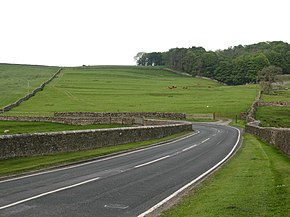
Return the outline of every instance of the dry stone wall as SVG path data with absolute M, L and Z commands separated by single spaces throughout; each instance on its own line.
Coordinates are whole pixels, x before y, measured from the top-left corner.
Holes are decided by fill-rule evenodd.
M 180 113 L 162 112 L 55 112 L 54 115 L 56 117 L 137 117 L 144 118 L 171 119 L 175 119 L 182 120 L 186 119 L 186 114 L 184 113 Z
M 264 127 L 260 127 L 252 123 L 248 123 L 245 128 L 246 132 L 250 133 L 257 136 L 267 143 L 271 144 L 282 151 L 286 154 L 290 156 L 290 128 L 280 128 Z
M 39 122 L 45 122 L 60 123 L 72 125 L 81 125 L 100 124 L 113 124 L 134 125 L 143 125 L 143 119 L 138 118 L 126 117 L 56 117 L 26 116 L 0 116 L 0 120 L 7 121 L 18 121 Z
M 60 73 L 62 69 L 59 69 L 58 71 L 51 76 L 48 80 L 43 83 L 38 87 L 32 91 L 32 92 L 21 98 L 17 100 L 17 101 L 2 108 L 1 107 L 0 113 L 3 113 L 10 110 L 19 105 L 23 102 L 34 96 L 36 93 L 43 90 L 45 86 L 46 85 L 50 82 Z
M 274 104 L 272 103 L 267 104 L 269 103 L 264 104 L 260 102 L 261 94 L 261 92 L 259 92 L 248 113 L 246 119 L 247 123 L 245 127 L 245 131 L 252 134 L 257 136 L 267 143 L 271 144 L 275 147 L 279 149 L 286 154 L 290 156 L 290 128 L 282 128 L 264 127 L 259 127 L 260 121 L 256 120 L 255 117 L 256 111 L 258 106 L 270 106 L 268 105 L 275 106 L 280 105 L 281 107 L 281 103 Z
M 148 140 L 162 138 L 180 132 L 192 130 L 192 124 L 189 122 L 174 122 L 151 120 L 147 121 L 143 121 L 150 126 L 130 127 L 110 129 L 98 129 L 92 130 L 70 131 L 43 133 L 22 134 L 12 135 L 0 135 L 0 159 L 7 159 L 17 157 L 22 157 L 53 154 L 58 153 L 75 151 L 92 149 L 100 147 L 111 146 L 128 143 Z M 154 124 L 158 124 L 158 126 L 151 126 Z
M 258 106 L 263 106 L 274 107 L 278 106 L 276 107 L 288 107 L 290 106 L 290 102 L 284 101 L 279 101 L 277 102 L 258 102 Z

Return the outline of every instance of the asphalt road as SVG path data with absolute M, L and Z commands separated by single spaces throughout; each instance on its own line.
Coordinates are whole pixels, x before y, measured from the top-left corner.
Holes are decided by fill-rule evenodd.
M 233 151 L 236 146 L 240 134 L 238 130 L 230 127 L 211 124 L 193 124 L 195 132 L 183 139 L 144 149 L 100 159 L 85 163 L 13 179 L 0 181 L 0 217 L 49 217 L 92 217 L 143 216 L 168 199 L 181 189 L 193 183 L 222 163 Z

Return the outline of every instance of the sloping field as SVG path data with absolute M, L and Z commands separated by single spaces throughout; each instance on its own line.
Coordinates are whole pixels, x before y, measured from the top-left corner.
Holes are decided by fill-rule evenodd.
M 37 66 L 27 65 L 0 64 L 0 108 L 4 107 L 4 106 L 12 103 L 24 96 L 29 92 L 30 92 L 50 77 L 57 71 L 58 67 Z
M 184 112 L 189 114 L 196 113 L 211 113 L 215 112 L 224 116 L 228 116 L 242 112 L 247 110 L 255 96 L 256 92 L 256 87 L 251 85 L 243 86 L 223 86 L 213 81 L 179 75 L 160 69 L 129 67 L 85 67 L 81 68 L 72 68 L 63 70 L 58 77 L 51 82 L 44 90 L 20 106 L 14 109 L 11 113 L 67 111 L 95 111 L 100 112 L 137 111 Z

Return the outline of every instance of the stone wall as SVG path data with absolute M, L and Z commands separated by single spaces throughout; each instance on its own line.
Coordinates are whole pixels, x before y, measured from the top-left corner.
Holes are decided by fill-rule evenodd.
M 60 123 L 72 125 L 80 125 L 101 124 L 113 124 L 134 125 L 139 125 L 149 126 L 162 125 L 175 124 L 185 123 L 182 121 L 165 120 L 153 119 L 147 119 L 136 117 L 51 117 L 31 116 L 0 116 L 0 121 L 18 121 L 39 122 L 47 122 Z
M 246 117 L 246 121 L 247 123 L 251 122 L 255 122 L 256 121 L 255 119 L 255 115 L 257 110 L 258 104 L 261 98 L 261 91 L 259 91 L 256 97 L 251 106 L 249 111 L 248 112 Z
M 43 90 L 45 86 L 46 85 L 50 82 L 60 73 L 62 69 L 59 69 L 58 71 L 51 76 L 48 80 L 43 83 L 38 87 L 32 91 L 32 92 L 21 98 L 17 100 L 17 101 L 2 108 L 1 107 L 0 113 L 3 113 L 10 110 L 19 105 L 23 102 L 34 96 L 36 93 Z
M 5 121 L 18 121 L 39 122 L 45 122 L 60 123 L 72 125 L 82 125 L 101 124 L 112 124 L 137 125 L 143 125 L 143 118 L 123 117 L 55 117 L 35 116 L 0 116 L 0 120 Z
M 290 128 L 283 128 L 263 127 L 259 127 L 260 121 L 255 119 L 255 115 L 256 113 L 257 107 L 263 105 L 263 104 L 260 100 L 261 96 L 261 92 L 260 91 L 255 100 L 252 104 L 250 110 L 247 115 L 246 119 L 247 123 L 245 127 L 245 131 L 252 134 L 257 136 L 264 141 L 270 144 L 279 149 L 286 154 L 290 156 Z M 271 104 L 266 103 L 267 106 Z
M 109 129 L 98 129 L 92 130 L 70 131 L 57 132 L 43 133 L 21 134 L 11 135 L 0 135 L 0 159 L 7 159 L 17 157 L 21 157 L 53 154 L 58 153 L 75 151 L 92 149 L 100 147 L 111 146 L 128 143 L 161 138 L 180 132 L 192 130 L 192 124 L 188 122 L 170 122 L 162 121 L 158 123 L 169 124 L 169 125 L 152 126 L 132 127 Z M 154 124 L 148 120 L 147 124 Z M 153 120 L 155 125 L 158 121 Z
M 263 106 L 274 107 L 278 106 L 276 107 L 288 107 L 290 106 L 290 102 L 284 101 L 279 101 L 277 102 L 258 102 L 258 106 Z
M 184 113 L 180 113 L 162 112 L 55 112 L 54 115 L 56 117 L 133 117 L 148 118 L 167 119 L 175 119 L 182 120 L 186 119 L 186 114 Z
M 245 131 L 252 134 L 257 136 L 267 143 L 271 144 L 276 147 L 282 151 L 286 154 L 290 156 L 290 128 L 282 128 L 262 127 L 255 125 L 255 123 L 248 123 L 245 128 Z

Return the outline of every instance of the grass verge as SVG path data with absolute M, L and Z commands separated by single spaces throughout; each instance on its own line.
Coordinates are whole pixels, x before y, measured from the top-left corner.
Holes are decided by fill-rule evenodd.
M 41 156 L 17 158 L 5 160 L 0 160 L 0 177 L 9 175 L 31 171 L 45 168 L 67 164 L 102 156 L 123 151 L 139 148 L 157 143 L 162 142 L 182 136 L 190 132 L 185 132 L 179 133 L 166 137 L 160 139 L 145 141 L 126 144 L 114 146 L 98 148 L 93 150 L 80 151 L 76 152 L 63 153 L 54 155 Z
M 217 172 L 206 180 L 198 187 L 191 192 L 177 205 L 171 209 L 163 213 L 162 217 L 180 216 L 185 217 L 193 216 L 204 217 L 225 217 L 229 216 L 242 217 L 247 216 L 256 217 L 260 216 L 267 217 L 280 217 L 289 216 L 290 210 L 290 158 L 284 155 L 278 150 L 262 142 L 255 137 L 249 134 L 245 134 L 244 139 L 244 144 L 233 159 L 232 159 Z

